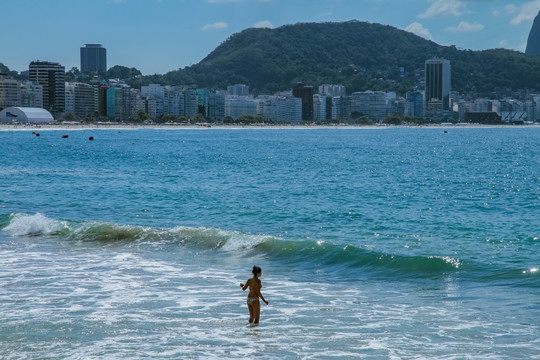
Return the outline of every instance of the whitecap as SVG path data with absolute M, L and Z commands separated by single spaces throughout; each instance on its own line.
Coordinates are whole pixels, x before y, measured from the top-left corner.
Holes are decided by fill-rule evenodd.
M 65 229 L 70 229 L 66 221 L 62 221 L 51 219 L 40 213 L 36 213 L 35 215 L 21 214 L 14 214 L 10 222 L 3 230 L 9 233 L 13 236 L 38 235 L 46 235 L 58 232 Z

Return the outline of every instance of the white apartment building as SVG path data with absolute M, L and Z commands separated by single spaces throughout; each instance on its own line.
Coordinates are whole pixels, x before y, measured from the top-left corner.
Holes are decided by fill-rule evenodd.
M 185 113 L 184 114 L 185 116 L 190 118 L 195 116 L 198 112 L 198 95 L 196 89 L 190 89 L 192 88 L 188 89 L 184 89 L 184 109 Z
M 208 99 L 208 108 L 207 110 L 208 114 L 208 118 L 213 121 L 223 121 L 225 116 L 225 94 L 221 92 L 217 92 L 213 93 L 210 93 Z
M 283 123 L 300 124 L 302 121 L 302 99 L 294 97 L 279 97 L 277 105 L 277 116 L 276 121 Z
M 15 80 L 3 75 L 0 75 L 0 110 L 4 108 L 11 107 L 18 107 L 21 103 L 21 84 L 19 81 Z
M 321 95 L 335 97 L 341 97 L 346 96 L 346 90 L 345 86 L 341 85 L 337 85 L 323 84 L 325 85 L 320 85 L 318 89 L 318 93 Z
M 28 81 L 21 85 L 21 106 L 26 107 L 43 108 L 43 86 L 34 84 L 34 83 Z
M 351 95 L 351 113 L 355 112 L 361 115 L 369 117 L 377 121 L 383 120 L 387 115 L 387 95 L 385 92 L 375 91 L 377 92 L 369 91 L 363 92 L 356 92 Z
M 65 83 L 65 113 L 72 113 L 82 118 L 97 114 L 98 105 L 97 88 L 91 85 L 83 83 Z
M 141 96 L 147 103 L 145 107 L 149 109 L 147 112 L 149 115 L 155 118 L 169 113 L 169 99 L 170 89 L 164 86 L 157 84 L 149 84 L 151 85 L 141 87 Z
M 176 116 L 183 116 L 185 112 L 184 109 L 185 108 L 184 93 L 181 88 L 174 86 L 176 87 L 166 87 L 166 91 L 168 91 L 168 114 Z
M 313 99 L 313 120 L 316 121 L 325 121 L 326 119 L 326 105 L 327 97 L 319 94 L 314 94 Z
M 225 98 L 225 117 L 230 117 L 234 119 L 237 119 L 242 116 L 258 116 L 258 100 L 257 100 L 250 96 L 245 96 L 227 95 Z
M 227 87 L 227 91 L 228 95 L 241 96 L 249 96 L 249 86 L 242 84 L 236 84 Z

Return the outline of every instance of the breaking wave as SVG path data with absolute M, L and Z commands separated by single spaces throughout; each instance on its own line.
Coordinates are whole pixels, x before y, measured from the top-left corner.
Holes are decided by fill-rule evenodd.
M 14 237 L 28 236 L 33 237 L 47 236 L 66 241 L 91 242 L 114 245 L 136 242 L 163 242 L 210 251 L 218 251 L 234 254 L 241 252 L 264 256 L 273 261 L 301 264 L 305 266 L 316 268 L 336 266 L 340 268 L 360 268 L 367 271 L 382 272 L 387 276 L 436 276 L 481 270 L 487 279 L 530 276 L 537 276 L 539 272 L 526 269 L 500 269 L 494 273 L 492 268 L 488 275 L 476 265 L 451 257 L 442 256 L 400 255 L 374 251 L 351 245 L 338 245 L 320 240 L 318 241 L 310 240 L 294 241 L 266 235 L 257 235 L 211 228 L 196 228 L 180 226 L 166 229 L 99 222 L 81 222 L 51 219 L 42 214 L 38 213 L 34 215 L 22 214 L 0 215 L 0 229 Z

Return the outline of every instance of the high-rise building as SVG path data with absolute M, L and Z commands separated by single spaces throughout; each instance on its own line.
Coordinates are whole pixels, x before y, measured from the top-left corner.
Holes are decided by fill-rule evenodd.
M 351 113 L 362 116 L 366 116 L 380 122 L 387 116 L 388 102 L 387 94 L 385 92 L 375 91 L 366 91 L 364 92 L 354 92 L 351 96 Z
M 410 102 L 411 104 L 411 110 L 409 115 L 416 118 L 420 119 L 423 118 L 424 99 L 424 95 L 421 92 L 417 91 L 406 92 L 406 100 Z
M 188 88 L 184 90 L 184 108 L 185 116 L 189 118 L 194 117 L 198 112 L 198 98 L 197 94 L 196 89 L 190 88 Z
M 250 96 L 244 96 L 228 95 L 225 98 L 224 111 L 225 117 L 232 117 L 233 119 L 237 119 L 242 116 L 256 116 L 258 108 L 258 100 L 257 100 Z
M 106 49 L 100 44 L 85 44 L 85 47 L 80 47 L 80 51 L 81 73 L 104 73 L 107 71 L 106 54 Z
M 21 91 L 21 105 L 24 107 L 28 107 L 43 108 L 43 86 L 34 84 L 30 80 L 22 84 Z
M 29 66 L 29 80 L 35 84 L 43 86 L 43 108 L 53 113 L 62 113 L 65 109 L 65 67 L 57 63 L 37 61 L 32 61 Z
M 324 84 L 319 86 L 318 90 L 319 94 L 332 97 L 345 96 L 346 96 L 346 90 L 345 86 L 341 85 Z
M 82 118 L 98 114 L 98 88 L 88 84 L 80 83 L 66 83 L 66 111 L 74 114 Z
M 242 84 L 238 84 L 230 86 L 227 87 L 227 91 L 228 95 L 244 96 L 248 96 L 249 94 L 249 86 Z
M 208 103 L 208 118 L 213 121 L 218 122 L 223 122 L 225 115 L 225 94 L 221 92 L 213 92 L 215 93 L 210 93 Z
M 308 86 L 302 83 L 298 83 L 293 87 L 292 92 L 294 97 L 301 98 L 302 102 L 302 121 L 313 121 L 313 96 L 314 94 L 312 86 Z
M 435 110 L 450 110 L 451 73 L 451 68 L 450 61 L 445 59 L 432 59 L 425 62 L 425 109 L 430 111 Z
M 0 73 L 0 110 L 7 107 L 13 107 L 20 106 L 21 100 L 21 85 L 19 81 L 7 77 L 7 75 Z
M 327 110 L 326 106 L 327 106 L 326 96 L 321 95 L 316 93 L 313 97 L 313 120 L 316 121 L 323 121 L 327 119 Z

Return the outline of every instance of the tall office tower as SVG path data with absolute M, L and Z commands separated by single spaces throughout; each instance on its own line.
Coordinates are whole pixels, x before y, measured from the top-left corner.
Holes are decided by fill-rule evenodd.
M 432 59 L 425 62 L 425 110 L 450 110 L 451 72 L 451 68 L 450 61 L 445 59 Z
M 65 111 L 65 67 L 58 63 L 34 61 L 29 64 L 29 80 L 34 84 L 43 86 L 43 108 L 53 113 L 61 113 Z
M 106 56 L 106 49 L 100 44 L 85 44 L 85 47 L 80 47 L 80 51 L 81 73 L 104 73 L 107 71 Z
M 302 83 L 298 83 L 293 87 L 292 92 L 294 97 L 301 98 L 302 102 L 302 121 L 313 121 L 313 96 L 314 94 L 312 86 L 308 86 Z

